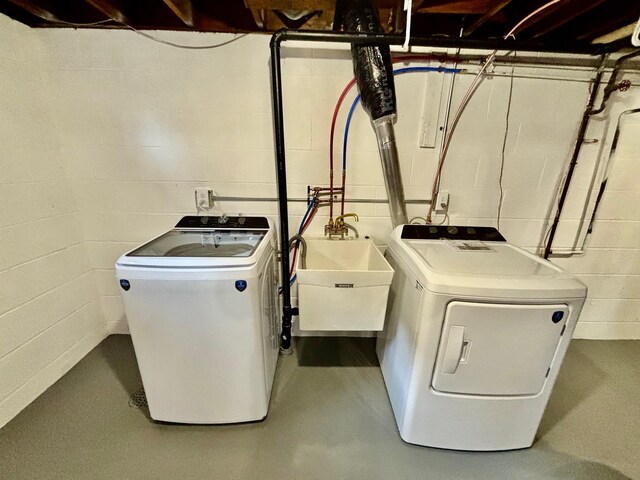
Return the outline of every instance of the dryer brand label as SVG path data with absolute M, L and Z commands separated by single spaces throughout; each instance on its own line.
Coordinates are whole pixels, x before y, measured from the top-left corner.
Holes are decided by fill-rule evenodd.
M 354 284 L 352 283 L 336 283 L 335 286 L 335 288 L 354 288 Z
M 119 282 L 122 289 L 126 291 L 128 291 L 130 288 L 130 283 L 129 281 L 125 279 L 121 279 Z
M 235 282 L 235 287 L 239 292 L 243 292 L 247 287 L 247 282 L 244 280 L 239 280 Z

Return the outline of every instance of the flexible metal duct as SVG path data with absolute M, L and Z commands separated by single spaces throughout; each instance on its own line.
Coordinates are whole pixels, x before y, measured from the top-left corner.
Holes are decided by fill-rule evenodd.
M 399 164 L 394 128 L 396 116 L 396 105 L 395 90 L 389 46 L 359 45 L 352 44 L 351 48 L 355 77 L 363 106 L 370 116 L 377 140 L 389 202 L 391 219 L 393 226 L 408 223 L 403 186 Z M 349 32 L 383 33 L 378 14 L 372 0 L 345 0 L 336 7 L 337 15 L 335 25 L 341 25 Z

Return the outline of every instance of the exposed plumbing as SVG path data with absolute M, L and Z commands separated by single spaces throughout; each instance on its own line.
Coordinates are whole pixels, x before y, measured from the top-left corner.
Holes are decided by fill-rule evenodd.
M 307 245 L 305 240 L 300 233 L 292 236 L 289 240 L 289 251 L 293 250 L 294 246 L 300 245 L 300 265 L 302 269 L 306 269 L 306 259 Z
M 612 93 L 620 89 L 623 91 L 629 88 L 617 83 L 618 75 L 624 63 L 633 58 L 640 56 L 640 49 L 637 49 L 626 55 L 619 57 L 614 64 L 614 66 L 606 86 L 605 86 L 600 107 L 591 110 L 590 115 L 598 114 L 604 111 L 606 104 Z
M 600 65 L 595 75 L 587 105 L 583 113 L 572 155 L 568 165 L 566 177 L 561 189 L 554 218 L 548 234 L 543 254 L 543 258 L 548 259 L 553 252 L 552 247 L 556 232 L 558 227 L 573 175 L 577 162 L 585 137 L 590 118 L 594 115 L 604 110 L 608 96 L 604 96 L 601 106 L 594 110 L 595 101 L 598 94 L 600 84 L 603 76 L 606 63 L 606 55 L 602 55 Z
M 355 238 L 359 238 L 359 233 L 357 229 L 352 225 L 345 222 L 344 225 L 346 228 L 352 230 L 354 233 Z
M 329 42 L 348 43 L 360 45 L 402 45 L 406 38 L 396 35 L 391 35 L 364 33 L 346 33 L 303 31 L 280 30 L 273 35 L 270 43 L 271 55 L 270 63 L 271 69 L 272 99 L 275 143 L 275 152 L 278 194 L 278 207 L 280 226 L 279 232 L 282 253 L 288 251 L 289 225 L 286 168 L 286 154 L 284 128 L 283 88 L 282 83 L 281 47 L 283 42 L 294 40 L 313 42 Z M 514 40 L 509 45 L 513 50 L 578 53 L 593 55 L 610 51 L 611 46 L 605 46 L 578 44 L 565 41 L 552 44 L 542 44 Z M 483 49 L 499 49 L 504 47 L 504 42 L 495 39 L 483 40 L 456 39 L 439 37 L 415 37 L 410 40 L 413 46 Z M 281 352 L 291 353 L 291 317 L 297 314 L 297 309 L 291 306 L 291 293 L 290 284 L 284 280 L 282 286 L 282 319 Z M 281 255 L 281 275 L 285 280 L 290 275 L 289 255 Z
M 360 237 L 359 236 L 357 230 L 352 226 L 344 222 L 344 218 L 351 217 L 355 218 L 356 223 L 359 219 L 357 213 L 348 213 L 339 216 L 334 220 L 330 219 L 328 224 L 325 227 L 325 235 L 328 235 L 329 239 L 335 236 L 339 236 L 343 240 L 348 234 L 348 230 L 350 229 L 354 231 L 356 238 Z
M 592 233 L 597 214 L 608 180 L 609 174 L 618 145 L 621 131 L 622 122 L 624 118 L 630 115 L 635 115 L 640 114 L 640 108 L 636 108 L 630 109 L 624 111 L 619 115 L 614 136 L 608 158 L 603 179 L 600 186 L 588 228 L 587 235 Z

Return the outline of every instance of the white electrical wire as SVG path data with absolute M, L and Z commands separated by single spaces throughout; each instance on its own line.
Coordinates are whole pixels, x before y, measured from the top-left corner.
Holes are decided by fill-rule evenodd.
M 50 22 L 73 26 L 89 26 L 106 24 L 112 22 L 119 24 L 129 29 L 135 33 L 143 37 L 156 42 L 176 48 L 196 50 L 213 49 L 225 46 L 238 40 L 250 34 L 248 33 L 240 34 L 231 39 L 218 44 L 197 46 L 180 44 L 161 39 L 152 35 L 140 31 L 128 24 L 119 20 L 112 18 L 101 20 L 101 21 L 86 23 L 81 23 L 69 22 L 62 20 L 50 20 Z
M 480 84 L 485 71 L 493 62 L 497 54 L 498 50 L 494 50 L 487 58 L 467 91 L 454 116 L 451 126 L 448 130 L 443 141 L 443 146 L 436 171 L 432 189 L 431 202 L 427 216 L 427 222 L 431 224 L 434 207 L 438 196 L 441 177 L 443 167 L 453 134 L 463 112 L 471 98 Z M 513 36 L 520 27 L 531 18 L 548 8 L 563 0 L 552 0 L 529 14 L 516 24 L 504 37 L 505 40 Z
M 197 46 L 180 44 L 161 39 L 138 30 L 130 25 L 121 21 L 113 20 L 126 27 L 141 36 L 150 40 L 166 45 L 176 48 L 195 50 L 214 49 L 228 45 L 249 35 L 249 33 L 240 34 L 231 39 L 218 44 Z
M 515 67 L 512 64 L 511 71 L 509 93 L 508 97 L 507 110 L 505 116 L 505 128 L 501 153 L 501 162 L 498 181 L 500 195 L 499 198 L 497 210 L 496 226 L 499 231 L 500 227 L 500 220 L 504 197 L 503 180 L 505 161 L 505 153 L 509 130 L 509 124 L 512 101 L 514 78 L 513 72 Z M 514 51 L 514 56 L 517 54 Z
M 58 19 L 52 20 L 47 20 L 47 22 L 52 23 L 57 23 L 66 25 L 83 27 L 84 26 L 89 26 L 100 25 L 116 21 L 110 18 L 108 19 L 102 20 L 94 22 L 85 23 L 71 22 Z

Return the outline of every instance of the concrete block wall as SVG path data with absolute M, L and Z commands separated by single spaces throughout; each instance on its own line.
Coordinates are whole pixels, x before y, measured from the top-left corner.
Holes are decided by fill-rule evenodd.
M 117 331 L 127 331 L 113 265 L 119 254 L 172 226 L 181 215 L 194 214 L 194 188 L 210 185 L 219 195 L 276 196 L 270 100 L 268 35 L 250 35 L 220 49 L 193 51 L 162 46 L 128 31 L 76 31 L 43 30 L 36 32 L 48 47 L 50 80 L 60 121 L 58 126 L 63 150 L 78 198 L 105 313 Z M 537 250 L 549 227 L 547 219 L 572 148 L 593 72 L 581 69 L 517 67 L 514 72 L 508 133 L 504 147 L 503 200 L 500 229 L 511 242 L 530 250 Z M 290 197 L 304 196 L 307 185 L 327 185 L 329 123 L 337 97 L 353 74 L 349 53 L 326 45 L 288 44 L 284 51 L 283 74 Z M 620 248 L 618 237 L 629 238 L 637 231 L 640 219 L 631 206 L 638 193 L 631 181 L 619 188 L 609 188 L 587 254 L 556 260 L 590 284 L 590 298 L 576 335 L 592 338 L 639 338 L 640 330 L 637 314 L 639 267 L 623 260 L 638 253 L 629 242 Z M 484 81 L 471 101 L 454 138 L 441 184 L 452 194 L 448 221 L 454 224 L 496 225 L 499 195 L 499 177 L 509 98 L 511 68 L 496 68 L 497 75 Z M 439 73 L 397 76 L 399 115 L 396 131 L 407 198 L 428 198 L 440 140 L 433 150 L 417 146 L 422 116 L 437 105 L 423 106 L 426 85 Z M 574 247 L 576 233 L 585 223 L 583 203 L 594 195 L 594 173 L 600 168 L 613 132 L 612 121 L 605 119 L 592 125 L 588 134 L 605 141 L 584 146 L 554 250 L 566 251 Z M 351 197 L 386 198 L 375 140 L 364 111 L 357 109 L 352 125 L 349 144 L 347 193 Z M 386 204 L 348 204 L 360 215 L 359 230 L 383 244 L 391 228 Z M 267 202 L 224 202 L 217 206 L 227 212 L 276 215 L 276 204 Z M 214 44 L 230 38 L 226 35 L 158 32 L 160 37 L 184 44 Z M 640 101 L 636 87 L 613 100 L 612 112 Z M 452 105 L 458 104 L 472 78 L 465 74 L 456 77 Z M 347 98 L 338 121 L 335 151 L 341 151 L 342 127 L 354 91 Z M 626 266 L 623 274 L 610 264 L 605 271 L 590 259 L 615 257 Z M 291 203 L 291 229 L 296 229 L 305 205 Z M 321 212 L 308 233 L 321 236 L 327 212 Z M 619 161 L 613 171 L 628 179 L 630 163 Z M 446 78 L 440 108 L 442 122 L 450 76 Z M 410 216 L 425 216 L 425 206 L 411 205 Z
M 611 170 L 593 228 L 593 233 L 588 237 L 586 252 L 582 255 L 554 260 L 560 265 L 579 275 L 589 288 L 589 295 L 576 333 L 587 338 L 639 338 L 640 312 L 640 212 L 640 185 L 637 172 L 640 147 L 640 115 L 627 116 L 621 125 L 620 140 L 612 160 Z M 617 122 L 617 114 L 612 121 Z
M 276 196 L 270 101 L 268 36 L 251 35 L 220 49 L 194 51 L 169 48 L 125 31 L 33 30 L 0 16 L 0 364 L 0 426 L 58 378 L 108 333 L 128 331 L 112 266 L 120 254 L 172 226 L 180 216 L 194 213 L 194 188 L 211 185 L 219 195 Z M 534 250 L 539 245 L 588 92 L 588 70 L 515 68 L 503 180 L 504 198 L 500 228 L 513 243 Z M 634 165 L 639 126 L 635 119 L 626 125 L 605 196 L 585 254 L 555 260 L 588 282 L 591 292 L 576 335 L 592 338 L 640 338 L 640 266 L 637 262 L 640 221 Z M 285 49 L 284 70 L 286 129 L 290 196 L 304 196 L 307 185 L 327 184 L 329 122 L 336 98 L 353 73 L 348 52 L 320 44 L 315 50 L 301 44 Z M 509 78 L 498 76 L 484 81 L 460 123 L 441 184 L 451 192 L 450 223 L 495 225 L 499 194 L 498 181 L 510 84 Z M 418 147 L 421 118 L 437 105 L 424 107 L 425 84 L 434 81 L 436 73 L 397 77 L 399 110 L 397 132 L 407 198 L 428 198 L 438 150 Z M 348 196 L 363 198 L 386 198 L 376 147 L 365 113 L 356 111 L 349 141 Z M 594 124 L 588 134 L 605 142 L 585 147 L 556 247 L 571 248 L 574 235 L 583 219 L 582 203 L 594 190 L 593 177 L 611 140 L 615 114 Z M 362 217 L 358 229 L 383 244 L 391 228 L 386 204 L 349 204 Z M 274 202 L 222 202 L 221 211 L 276 216 L 277 210 Z M 229 39 L 226 35 L 158 32 L 161 37 L 188 44 L 210 44 Z M 623 95 L 617 95 L 611 110 L 617 113 L 640 103 L 637 87 Z M 458 103 L 471 77 L 457 76 L 452 103 Z M 340 151 L 342 125 L 354 92 L 350 94 L 339 118 L 336 151 Z M 291 227 L 296 228 L 305 206 L 291 203 Z M 321 235 L 325 212 L 311 226 L 310 235 Z M 425 215 L 425 206 L 410 206 L 410 215 Z M 551 80 L 539 76 L 566 77 Z
M 180 216 L 194 213 L 194 188 L 211 185 L 219 195 L 276 196 L 272 136 L 267 36 L 251 35 L 220 49 L 197 51 L 172 49 L 125 31 L 31 30 L 3 17 L 0 21 L 0 146 L 3 164 L 0 173 L 0 425 L 21 409 L 110 332 L 124 332 L 127 328 L 112 265 L 121 253 L 172 226 Z M 539 245 L 588 92 L 588 70 L 515 68 L 503 180 L 504 198 L 500 228 L 513 243 L 534 250 Z M 639 338 L 640 269 L 636 239 L 640 231 L 633 163 L 639 126 L 632 120 L 625 128 L 606 193 L 585 254 L 555 261 L 578 274 L 590 287 L 590 295 L 576 334 L 591 338 Z M 314 49 L 299 45 L 286 48 L 284 66 L 285 104 L 290 196 L 304 196 L 307 185 L 327 184 L 329 122 L 336 98 L 353 73 L 348 52 L 321 45 Z M 510 84 L 509 78 L 498 76 L 484 81 L 460 123 L 441 184 L 451 192 L 450 223 L 495 225 L 499 194 L 498 181 Z M 397 132 L 407 198 L 428 198 L 438 150 L 418 147 L 421 118 L 436 106 L 424 106 L 425 86 L 437 73 L 397 77 L 399 112 Z M 348 196 L 364 198 L 386 198 L 374 138 L 363 110 L 354 115 L 349 144 Z M 605 139 L 600 145 L 585 147 L 557 246 L 569 248 L 583 215 L 581 204 L 593 192 L 593 172 L 598 170 L 613 130 L 614 116 L 594 124 L 589 135 Z M 362 217 L 358 229 L 382 244 L 391 229 L 386 204 L 349 204 Z M 223 202 L 218 208 L 227 212 L 277 215 L 274 202 Z M 211 44 L 230 38 L 225 35 L 159 32 L 158 36 L 187 44 Z M 636 87 L 624 95 L 617 95 L 612 108 L 617 112 L 640 103 Z M 458 103 L 472 77 L 464 75 L 456 77 L 453 104 Z M 291 203 L 291 229 L 296 228 L 305 206 Z M 327 215 L 323 211 L 309 232 L 320 236 Z M 339 152 L 346 108 L 342 107 L 335 147 Z M 413 205 L 408 213 L 423 216 L 426 207 Z
M 27 27 L 0 15 L 0 428 L 53 383 L 106 336 L 91 260 L 84 242 L 81 217 L 53 125 L 56 116 L 49 106 L 47 71 L 43 68 L 44 48 L 39 38 Z

